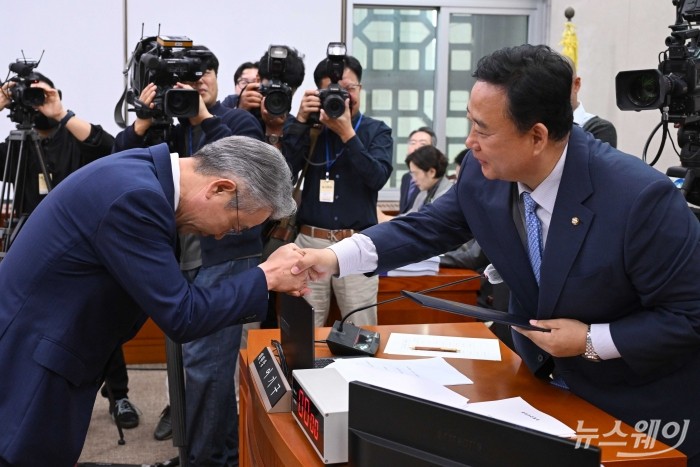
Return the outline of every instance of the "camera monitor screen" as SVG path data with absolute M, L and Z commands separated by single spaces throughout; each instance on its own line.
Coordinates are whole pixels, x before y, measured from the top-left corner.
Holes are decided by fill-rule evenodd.
M 600 467 L 600 448 L 593 446 L 577 446 L 575 441 L 546 434 L 501 421 L 356 381 L 349 384 L 349 412 L 348 453 L 350 466 L 396 465 L 417 467 L 421 466 L 524 467 L 548 465 L 575 467 Z

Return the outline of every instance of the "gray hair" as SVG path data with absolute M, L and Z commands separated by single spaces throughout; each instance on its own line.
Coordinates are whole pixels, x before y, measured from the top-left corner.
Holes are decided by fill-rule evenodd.
M 293 188 L 291 171 L 283 155 L 274 146 L 246 136 L 229 136 L 204 146 L 192 156 L 197 162 L 195 171 L 206 176 L 211 176 L 229 179 L 235 182 L 239 189 L 238 197 L 239 209 L 249 213 L 264 209 L 272 211 L 270 219 L 280 219 L 293 215 L 297 207 L 292 195 Z M 230 208 L 235 207 L 235 200 L 231 200 Z

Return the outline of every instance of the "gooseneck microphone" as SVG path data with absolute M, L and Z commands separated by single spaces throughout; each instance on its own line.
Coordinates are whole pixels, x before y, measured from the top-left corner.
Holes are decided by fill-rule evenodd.
M 407 298 L 401 294 L 399 296 L 351 310 L 347 315 L 340 320 L 336 320 L 326 340 L 329 350 L 335 355 L 341 355 L 346 356 L 355 355 L 374 356 L 378 350 L 380 338 L 379 333 L 362 329 L 346 322 L 349 317 L 355 313 L 376 306 Z M 443 284 L 416 292 L 421 294 L 431 292 L 438 289 L 455 285 L 461 283 L 483 278 L 488 277 L 482 274 L 477 274 L 459 280 Z

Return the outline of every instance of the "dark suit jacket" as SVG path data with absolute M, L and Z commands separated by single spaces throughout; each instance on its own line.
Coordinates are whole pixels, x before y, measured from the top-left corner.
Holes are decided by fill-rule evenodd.
M 170 156 L 165 143 L 151 148 L 136 149 L 102 158 L 73 173 L 50 193 L 27 221 L 0 266 L 0 444 L 0 465 L 47 465 L 72 467 L 79 457 L 108 358 L 122 343 L 134 336 L 149 315 L 172 340 L 183 342 L 211 333 L 224 326 L 263 319 L 267 310 L 267 284 L 261 268 L 254 268 L 206 290 L 190 285 L 181 274 L 175 254 L 177 236 L 174 209 L 174 187 Z
M 402 176 L 400 186 L 399 213 L 406 213 L 412 206 L 420 190 L 415 186 L 409 171 Z M 412 186 L 414 190 L 411 190 Z
M 688 455 L 700 452 L 700 403 L 697 396 L 700 383 L 700 226 L 683 197 L 667 177 L 635 157 L 624 154 L 574 126 L 570 137 L 566 160 L 543 255 L 540 288 L 535 280 L 512 208 L 514 183 L 488 180 L 471 154 L 466 158 L 456 187 L 422 210 L 363 231 L 375 242 L 379 256 L 379 271 L 385 271 L 456 248 L 473 234 L 511 290 L 510 313 L 538 319 L 571 318 L 587 323 L 610 323 L 611 336 L 622 357 L 597 363 L 576 357 L 554 359 L 518 333 L 513 332 L 517 351 L 531 370 L 541 376 L 549 375 L 552 360 L 573 392 L 633 426 L 639 422 L 661 419 L 662 423 L 690 421 L 683 448 Z

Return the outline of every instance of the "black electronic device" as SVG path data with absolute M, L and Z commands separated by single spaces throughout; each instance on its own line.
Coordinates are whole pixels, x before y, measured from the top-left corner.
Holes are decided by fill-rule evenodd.
M 410 292 L 404 290 L 400 292 L 405 296 L 424 306 L 478 319 L 485 321 L 491 321 L 521 328 L 546 332 L 550 332 L 549 329 L 539 327 L 529 324 L 529 318 L 495 310 L 480 307 L 424 295 L 420 293 Z
M 350 466 L 394 465 L 420 467 L 424 466 L 519 467 L 538 467 L 544 465 L 578 467 L 600 467 L 601 452 L 599 447 L 555 436 L 473 413 L 360 382 L 349 382 L 348 459 Z

